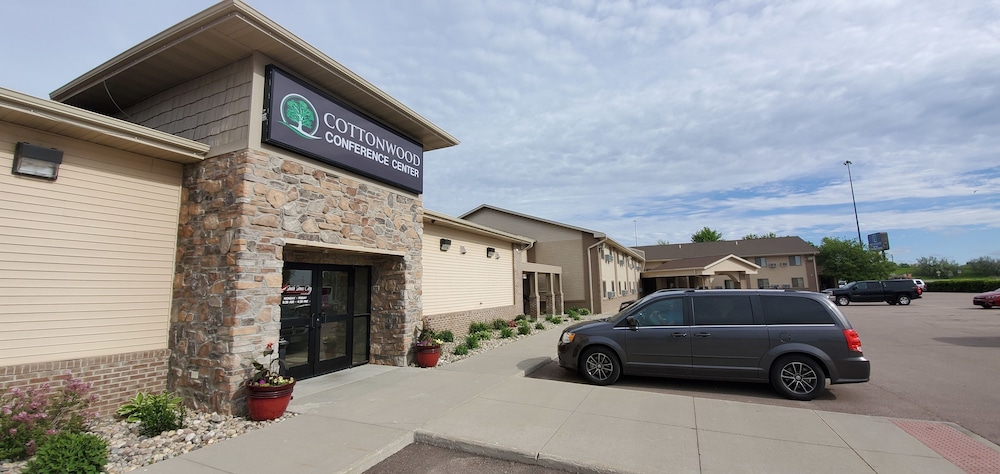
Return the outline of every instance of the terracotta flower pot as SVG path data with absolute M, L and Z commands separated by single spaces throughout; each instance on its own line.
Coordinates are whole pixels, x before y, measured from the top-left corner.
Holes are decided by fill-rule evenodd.
M 439 360 L 440 354 L 440 345 L 426 345 L 424 346 L 415 346 L 416 350 L 415 357 L 416 361 L 419 366 L 424 368 L 436 366 Z
M 263 387 L 247 385 L 247 403 L 250 419 L 257 421 L 273 420 L 283 415 L 292 397 L 292 393 L 295 383 L 275 387 Z

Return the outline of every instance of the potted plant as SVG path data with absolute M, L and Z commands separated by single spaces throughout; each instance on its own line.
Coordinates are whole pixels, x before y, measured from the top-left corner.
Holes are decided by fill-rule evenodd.
M 257 361 L 252 362 L 255 372 L 246 383 L 247 393 L 247 403 L 250 418 L 255 421 L 273 420 L 281 416 L 285 411 L 292 397 L 292 393 L 295 383 L 294 378 L 281 375 L 271 368 L 279 358 L 273 358 L 265 365 Z M 268 343 L 263 353 L 266 358 L 274 354 L 273 343 Z
M 437 365 L 440 355 L 441 344 L 443 343 L 440 339 L 436 339 L 433 332 L 425 320 L 416 342 L 414 346 L 415 350 L 415 358 L 418 365 L 423 368 L 434 367 Z

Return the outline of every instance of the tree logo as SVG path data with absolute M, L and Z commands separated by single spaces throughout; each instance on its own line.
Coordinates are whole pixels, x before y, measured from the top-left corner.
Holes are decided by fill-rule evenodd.
M 316 140 L 321 138 L 315 135 L 319 128 L 319 124 L 316 110 L 310 102 L 304 97 L 298 94 L 288 94 L 282 100 L 279 108 L 281 116 L 280 123 L 286 126 L 303 138 Z

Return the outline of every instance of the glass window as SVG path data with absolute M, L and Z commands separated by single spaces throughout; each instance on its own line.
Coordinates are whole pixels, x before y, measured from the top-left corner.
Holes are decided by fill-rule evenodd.
M 651 303 L 643 307 L 636 313 L 632 315 L 638 323 L 639 327 L 662 326 L 679 326 L 684 325 L 683 310 L 683 298 L 677 296 L 676 298 L 662 299 Z
M 792 287 L 795 288 L 805 288 L 804 279 L 802 278 L 792 278 Z
M 769 288 L 769 279 L 763 278 L 765 279 L 757 279 L 757 283 L 758 289 L 764 289 Z
M 789 260 L 788 264 L 791 266 L 801 266 L 801 256 L 789 256 Z
M 760 299 L 763 307 L 767 324 L 833 324 L 833 319 L 826 307 L 820 302 L 810 298 L 798 297 L 789 297 L 773 295 L 761 295 Z
M 749 325 L 754 324 L 750 296 L 714 296 L 698 296 L 693 298 L 694 306 L 694 325 Z
M 759 266 L 761 267 L 765 267 L 767 266 L 765 257 L 755 257 L 754 259 L 754 263 Z

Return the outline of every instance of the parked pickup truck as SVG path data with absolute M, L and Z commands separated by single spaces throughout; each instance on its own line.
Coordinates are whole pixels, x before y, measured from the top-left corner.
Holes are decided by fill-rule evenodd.
M 833 301 L 838 305 L 845 306 L 852 302 L 875 302 L 884 301 L 891 305 L 909 305 L 912 299 L 921 298 L 922 292 L 912 279 L 901 279 L 897 280 L 878 280 L 851 282 L 839 288 L 829 289 L 822 291 Z

